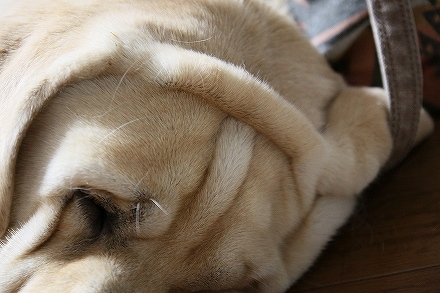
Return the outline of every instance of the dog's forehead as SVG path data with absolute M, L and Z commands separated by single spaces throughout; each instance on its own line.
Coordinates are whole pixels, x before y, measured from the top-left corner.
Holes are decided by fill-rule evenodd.
M 215 146 L 215 136 L 225 115 L 215 108 L 208 105 L 196 97 L 189 96 L 183 93 L 160 91 L 135 79 L 121 82 L 114 78 L 104 78 L 91 81 L 86 81 L 79 85 L 65 89 L 56 100 L 48 106 L 43 114 L 44 126 L 51 129 L 50 134 L 41 133 L 48 139 L 57 141 L 57 147 L 52 155 L 46 170 L 41 193 L 46 195 L 53 186 L 66 184 L 66 179 L 70 180 L 69 185 L 100 185 L 99 188 L 133 190 L 143 190 L 150 192 L 184 193 L 193 188 L 208 165 Z

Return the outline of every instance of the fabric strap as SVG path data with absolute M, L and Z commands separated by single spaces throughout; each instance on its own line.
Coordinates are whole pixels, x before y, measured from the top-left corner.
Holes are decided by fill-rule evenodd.
M 423 80 L 420 55 L 416 37 L 416 30 L 411 6 L 408 0 L 367 0 L 370 17 L 370 22 L 373 30 L 384 86 L 390 100 L 390 124 L 394 145 L 393 152 L 386 167 L 391 168 L 401 161 L 409 151 L 413 145 L 419 122 L 423 91 Z

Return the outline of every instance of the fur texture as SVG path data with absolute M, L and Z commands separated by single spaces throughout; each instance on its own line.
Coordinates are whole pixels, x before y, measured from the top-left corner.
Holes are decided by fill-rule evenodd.
M 265 3 L 248 0 L 156 0 L 112 0 L 76 1 L 21 0 L 13 7 L 0 0 L 0 136 L 0 234 L 3 238 L 0 254 L 0 292 L 176 292 L 222 291 L 235 292 L 283 292 L 308 268 L 332 236 L 351 214 L 358 194 L 375 178 L 393 150 L 387 120 L 387 103 L 383 90 L 348 87 L 288 19 Z M 429 117 L 423 112 L 418 136 L 421 140 L 433 128 Z

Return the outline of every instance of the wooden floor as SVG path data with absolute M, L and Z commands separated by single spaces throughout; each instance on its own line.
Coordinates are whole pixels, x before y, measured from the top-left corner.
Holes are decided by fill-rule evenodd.
M 384 175 L 366 191 L 362 198 L 356 213 L 330 244 L 315 264 L 289 292 L 339 292 L 440 292 L 440 117 L 436 116 L 436 133 L 414 150 L 396 169 Z

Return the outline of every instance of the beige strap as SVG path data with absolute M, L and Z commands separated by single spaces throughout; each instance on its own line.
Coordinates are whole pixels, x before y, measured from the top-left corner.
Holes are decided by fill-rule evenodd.
M 419 49 L 417 42 L 415 25 L 411 6 L 408 0 L 367 0 L 370 17 L 370 21 L 373 31 L 382 74 L 383 83 L 389 97 L 391 110 L 390 123 L 394 144 L 393 152 L 388 163 L 388 167 L 392 167 L 399 163 L 409 151 L 413 145 L 418 125 L 423 92 L 423 81 Z

